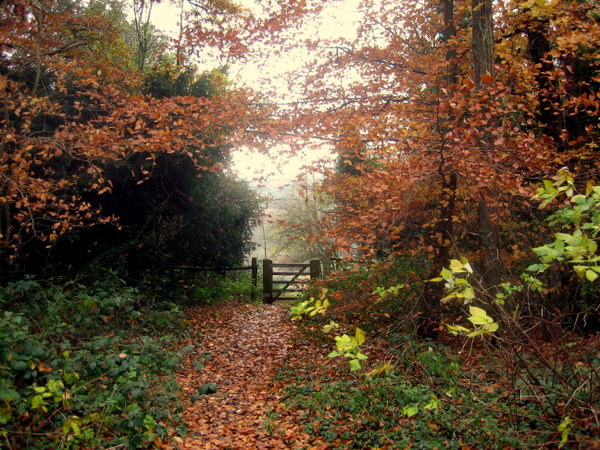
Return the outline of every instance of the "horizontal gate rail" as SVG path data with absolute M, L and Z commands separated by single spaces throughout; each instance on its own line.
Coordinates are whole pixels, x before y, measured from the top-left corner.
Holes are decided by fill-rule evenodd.
M 296 293 L 304 291 L 303 285 L 309 280 L 313 280 L 320 277 L 321 273 L 321 264 L 319 260 L 314 260 L 309 263 L 274 263 L 266 258 L 263 262 L 263 294 L 265 303 L 271 303 L 276 300 L 291 300 L 298 297 L 285 295 L 287 293 Z M 274 277 L 292 277 L 287 279 L 281 280 L 274 279 Z M 288 270 L 291 268 L 298 268 L 298 271 Z M 275 270 L 280 268 L 284 270 Z
M 272 266 L 275 267 L 295 267 L 302 268 L 307 266 L 310 264 L 304 263 L 272 263 Z
M 305 270 L 310 267 L 307 263 L 306 265 L 296 266 L 295 267 L 300 267 L 300 271 L 291 273 L 292 277 L 289 281 L 281 283 L 286 285 L 282 288 L 278 288 L 276 296 L 272 294 L 273 300 L 279 299 L 286 290 L 297 280 L 299 276 L 303 275 Z M 273 271 L 273 275 L 283 275 L 285 272 L 282 273 Z M 275 292 L 275 289 L 272 290 Z
M 251 265 L 247 266 L 235 267 L 219 267 L 197 266 L 178 266 L 179 269 L 192 271 L 215 272 L 219 273 L 233 271 L 240 271 L 251 270 L 251 281 L 252 285 L 251 294 L 251 300 L 254 301 L 256 300 L 258 275 L 258 259 L 254 256 L 251 260 Z
M 273 274 L 274 276 L 281 275 L 286 275 L 286 276 L 290 275 L 294 275 L 310 276 L 310 274 L 308 273 L 302 273 L 291 271 L 287 271 L 275 272 L 274 270 Z

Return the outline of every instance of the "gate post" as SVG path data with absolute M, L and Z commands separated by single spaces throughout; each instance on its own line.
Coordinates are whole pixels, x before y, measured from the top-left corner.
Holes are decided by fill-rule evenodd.
M 258 258 L 254 257 L 251 260 L 251 278 L 252 282 L 251 293 L 251 298 L 252 302 L 256 301 L 258 270 L 258 266 L 257 259 Z
M 321 278 L 321 261 L 319 260 L 311 260 L 310 263 L 310 278 L 311 280 L 315 280 Z
M 263 303 L 273 303 L 273 265 L 272 260 L 264 259 L 263 262 Z

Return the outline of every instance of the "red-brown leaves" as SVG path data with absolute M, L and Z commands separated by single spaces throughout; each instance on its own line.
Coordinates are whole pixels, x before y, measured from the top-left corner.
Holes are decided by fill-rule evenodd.
M 187 407 L 185 414 L 189 427 L 189 436 L 179 442 L 180 448 L 206 449 L 225 448 L 263 448 L 279 449 L 290 448 L 292 443 L 305 442 L 307 437 L 300 434 L 292 418 L 285 416 L 268 427 L 269 414 L 280 408 L 279 387 L 275 381 L 276 370 L 284 364 L 284 359 L 293 344 L 292 339 L 295 333 L 294 325 L 287 319 L 287 308 L 281 304 L 269 305 L 244 305 L 229 303 L 213 307 L 195 307 L 190 309 L 191 323 L 201 334 L 202 338 L 190 359 L 186 370 L 178 374 L 178 379 L 187 394 L 191 397 L 204 383 L 215 382 L 219 392 L 211 395 L 202 395 Z M 194 360 L 202 362 L 204 366 L 199 373 L 193 364 Z
M 84 195 L 110 192 L 111 185 L 102 172 L 107 163 L 122 163 L 136 154 L 146 155 L 147 164 L 132 172 L 142 184 L 152 170 L 151 165 L 161 153 L 180 153 L 192 158 L 199 172 L 221 170 L 212 155 L 214 148 L 239 145 L 248 141 L 247 129 L 257 130 L 262 115 L 249 109 L 246 93 L 229 91 L 210 98 L 177 97 L 158 100 L 137 94 L 141 75 L 126 62 L 126 49 L 116 25 L 109 17 L 91 15 L 59 2 L 45 2 L 43 12 L 37 3 L 22 1 L 0 13 L 1 69 L 0 88 L 0 205 L 2 212 L 0 235 L 5 250 L 9 248 L 14 256 L 24 241 L 34 238 L 50 244 L 56 241 L 60 235 L 76 228 L 111 220 L 81 200 Z M 259 139 L 251 137 L 250 141 L 258 144 Z

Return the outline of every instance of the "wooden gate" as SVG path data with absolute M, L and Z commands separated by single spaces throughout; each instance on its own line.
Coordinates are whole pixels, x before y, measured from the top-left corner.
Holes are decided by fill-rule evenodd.
M 266 258 L 263 262 L 263 301 L 270 304 L 276 300 L 291 300 L 297 298 L 297 293 L 304 291 L 306 281 L 321 278 L 321 261 L 317 260 L 313 260 L 309 263 L 274 263 Z

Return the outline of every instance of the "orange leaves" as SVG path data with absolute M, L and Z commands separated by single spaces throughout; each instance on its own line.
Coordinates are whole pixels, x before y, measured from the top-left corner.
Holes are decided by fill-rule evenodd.
M 484 84 L 490 84 L 494 83 L 494 77 L 488 73 L 484 73 L 486 74 L 482 74 L 480 78 L 481 78 L 481 82 Z
M 187 393 L 191 393 L 204 383 L 215 382 L 219 387 L 218 393 L 208 396 L 200 396 L 196 402 L 189 405 L 185 413 L 189 428 L 188 438 L 176 440 L 181 448 L 197 448 L 206 449 L 230 447 L 241 448 L 289 448 L 289 443 L 299 439 L 298 427 L 288 419 L 275 422 L 269 414 L 280 408 L 278 390 L 272 386 L 275 373 L 292 344 L 294 328 L 287 318 L 286 307 L 281 305 L 254 305 L 227 303 L 211 308 L 201 307 L 189 309 L 191 323 L 203 337 L 198 350 L 191 354 L 191 361 L 187 369 L 178 375 L 178 380 Z M 203 366 L 201 372 L 191 363 L 203 358 Z
M 469 78 L 465 78 L 461 87 L 461 92 L 466 93 L 473 90 L 475 87 L 475 83 Z

